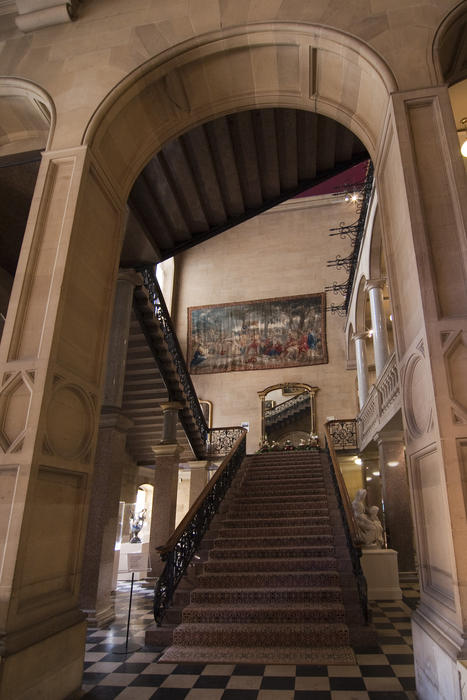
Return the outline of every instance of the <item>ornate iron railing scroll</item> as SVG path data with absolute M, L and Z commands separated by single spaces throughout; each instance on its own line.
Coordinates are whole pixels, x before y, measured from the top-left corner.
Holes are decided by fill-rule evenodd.
M 235 443 L 244 433 L 245 429 L 236 426 L 232 427 L 214 428 L 209 430 L 209 433 L 207 447 L 207 457 L 217 457 L 227 455 L 232 449 Z
M 208 435 L 208 427 L 189 374 L 177 337 L 172 325 L 171 319 L 158 283 L 152 266 L 138 269 L 142 275 L 144 285 L 149 293 L 151 301 L 154 307 L 154 312 L 162 330 L 167 347 L 170 353 L 186 398 L 204 443 L 206 443 Z
M 368 623 L 370 619 L 368 604 L 367 583 L 361 567 L 360 559 L 361 555 L 361 548 L 358 539 L 358 532 L 349 496 L 336 454 L 328 422 L 324 426 L 327 450 L 329 457 L 331 468 L 331 474 L 334 484 L 337 499 L 340 510 L 347 541 L 351 557 L 353 572 L 356 578 L 358 593 L 361 606 L 365 621 Z
M 220 505 L 246 453 L 246 430 L 238 428 L 240 434 L 235 441 L 232 448 L 208 484 L 187 513 L 165 545 L 157 548 L 162 560 L 166 562 L 163 571 L 156 584 L 154 602 L 154 619 L 159 626 L 171 602 L 177 586 L 200 545 L 201 541 Z
M 327 422 L 327 426 L 331 437 L 333 446 L 335 450 L 358 450 L 357 435 L 357 421 L 353 419 L 333 420 Z

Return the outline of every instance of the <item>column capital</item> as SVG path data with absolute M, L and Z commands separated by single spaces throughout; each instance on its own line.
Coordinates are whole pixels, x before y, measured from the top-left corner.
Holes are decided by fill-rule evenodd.
M 354 341 L 367 339 L 369 337 L 368 332 L 369 331 L 365 331 L 361 332 L 358 332 L 353 334 L 352 336 L 352 340 Z
M 119 282 L 126 282 L 133 286 L 133 287 L 138 286 L 142 284 L 142 275 L 132 268 L 120 268 L 118 273 L 117 280 Z
M 166 444 L 162 444 L 156 445 L 151 447 L 156 457 L 179 457 L 182 451 L 182 447 L 177 443 L 168 443 Z
M 176 401 L 170 401 L 162 403 L 161 402 L 160 406 L 163 412 L 169 411 L 172 410 L 182 410 L 184 407 L 184 402 Z
M 101 413 L 99 421 L 99 428 L 102 429 L 111 428 L 123 433 L 127 432 L 134 424 L 133 420 L 118 411 L 105 411 Z
M 375 288 L 379 288 L 382 289 L 386 283 L 386 278 L 376 278 L 374 279 L 370 279 L 366 281 L 365 289 L 369 291 L 370 290 Z

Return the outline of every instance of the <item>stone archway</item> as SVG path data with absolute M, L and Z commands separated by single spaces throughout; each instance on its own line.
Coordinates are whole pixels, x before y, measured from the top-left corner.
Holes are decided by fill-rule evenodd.
M 441 341 L 451 346 L 452 368 L 457 367 L 460 324 L 453 311 L 461 301 L 459 257 L 461 224 L 465 215 L 460 202 L 461 170 L 453 155 L 455 142 L 445 88 L 428 88 L 412 93 L 396 93 L 397 85 L 381 58 L 365 44 L 343 33 L 311 25 L 274 23 L 233 29 L 203 37 L 170 50 L 136 70 L 109 94 L 93 116 L 79 147 L 44 153 L 0 352 L 2 375 L 0 411 L 3 424 L 24 432 L 24 437 L 1 454 L 8 495 L 7 520 L 14 523 L 5 542 L 0 621 L 5 648 L 0 695 L 47 692 L 50 698 L 59 698 L 79 688 L 85 624 L 78 608 L 80 565 L 95 445 L 104 360 L 128 193 L 136 176 L 153 153 L 169 139 L 213 116 L 258 106 L 290 106 L 319 112 L 344 124 L 360 138 L 374 159 L 380 185 L 383 229 L 398 326 L 398 354 L 407 404 L 420 431 L 409 436 L 408 449 L 426 596 L 454 630 L 450 644 L 457 644 L 463 627 L 467 565 L 464 555 L 465 516 L 453 535 L 449 529 L 450 509 L 460 512 L 461 477 L 452 422 L 437 419 L 437 404 L 450 401 L 447 378 L 442 372 L 432 376 L 428 355 L 443 356 Z M 429 246 L 439 247 L 438 224 L 448 248 L 449 280 L 441 256 L 433 263 L 421 254 Z M 426 474 L 439 485 L 440 506 L 435 513 L 426 490 Z M 447 696 L 452 696 L 455 660 L 439 642 L 437 649 L 450 668 Z M 426 207 L 433 185 L 442 193 L 439 212 Z M 423 644 L 429 634 L 427 618 L 419 617 L 417 644 Z M 430 528 L 437 533 L 434 544 L 426 539 Z M 443 159 L 447 170 L 433 169 Z M 431 145 L 427 157 L 421 148 L 424 143 Z M 422 420 L 428 403 L 430 420 Z M 49 666 L 40 665 L 46 655 Z
M 96 111 L 86 129 L 82 142 L 90 147 L 96 159 L 118 184 L 122 196 L 127 196 L 133 182 L 148 160 L 164 143 L 200 123 L 231 112 L 263 107 L 293 107 L 317 112 L 337 120 L 356 134 L 374 158 L 380 140 L 391 92 L 397 89 L 395 81 L 385 63 L 364 44 L 349 36 L 327 28 L 301 24 L 276 23 L 241 28 L 205 35 L 202 44 L 198 41 L 186 42 L 182 51 L 172 50 L 139 68 L 109 94 Z

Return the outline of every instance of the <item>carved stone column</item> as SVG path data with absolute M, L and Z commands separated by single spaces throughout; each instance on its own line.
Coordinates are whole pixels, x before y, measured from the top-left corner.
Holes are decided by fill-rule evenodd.
M 98 436 L 94 474 L 94 487 L 91 497 L 84 557 L 81 590 L 81 605 L 90 623 L 100 626 L 108 625 L 114 618 L 114 601 L 111 597 L 115 546 L 123 466 L 127 461 L 125 449 L 127 431 L 133 423 L 120 413 L 122 402 L 131 312 L 134 286 L 141 280 L 133 270 L 121 270 L 118 276 L 107 359 L 104 398 Z
M 353 336 L 355 343 L 357 375 L 359 402 L 360 410 L 363 406 L 369 393 L 369 381 L 368 366 L 366 350 L 366 340 L 369 334 L 365 333 L 358 333 Z
M 176 444 L 177 442 L 176 438 L 178 411 L 183 408 L 182 402 L 172 401 L 161 404 L 161 406 L 163 413 L 163 434 L 161 444 Z
M 389 356 L 389 343 L 383 304 L 383 289 L 385 280 L 368 280 L 366 287 L 369 293 L 370 309 L 373 334 L 373 342 L 376 372 L 376 377 L 379 377 L 384 369 Z
M 378 446 L 380 465 L 382 493 L 385 515 L 385 524 L 388 546 L 398 552 L 398 561 L 399 571 L 415 571 L 414 538 L 409 489 L 405 459 L 405 449 L 402 432 L 383 432 L 374 436 Z
M 80 579 L 105 364 L 106 349 L 126 205 L 119 199 L 95 165 L 91 166 L 86 146 L 43 154 L 14 282 L 0 349 L 0 445 L 0 492 L 3 498 L 0 513 L 0 550 L 3 565 L 0 572 L 0 633 L 1 639 L 0 698 L 45 697 L 55 700 L 80 691 L 83 664 L 86 622 L 79 605 Z
M 151 521 L 150 544 L 151 575 L 156 577 L 160 575 L 164 565 L 156 548 L 166 543 L 175 528 L 178 485 L 178 478 L 181 447 L 177 444 L 161 444 L 154 447 L 155 461 L 154 490 Z
M 465 391 L 465 359 L 467 355 L 467 304 L 465 231 L 467 224 L 467 183 L 447 88 L 436 87 L 391 94 L 386 133 L 382 134 L 380 151 L 376 161 L 376 175 L 381 205 L 381 221 L 394 316 L 396 351 L 403 403 L 406 455 L 415 526 L 421 589 L 420 603 L 412 618 L 417 694 L 425 700 L 443 697 L 459 700 L 460 694 L 457 660 L 467 656 L 467 519 L 466 498 L 467 440 L 467 399 Z

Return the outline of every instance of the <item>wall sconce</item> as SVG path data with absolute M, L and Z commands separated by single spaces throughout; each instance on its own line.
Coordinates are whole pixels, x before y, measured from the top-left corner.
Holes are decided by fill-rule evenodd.
M 461 147 L 461 153 L 464 158 L 467 158 L 467 117 L 460 119 L 461 128 L 457 130 L 459 132 L 457 133 L 462 133 L 464 134 L 464 138 Z

